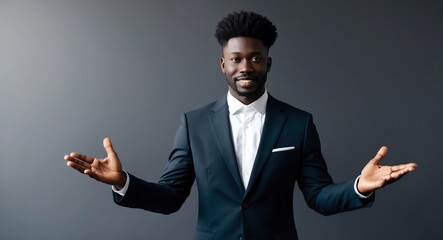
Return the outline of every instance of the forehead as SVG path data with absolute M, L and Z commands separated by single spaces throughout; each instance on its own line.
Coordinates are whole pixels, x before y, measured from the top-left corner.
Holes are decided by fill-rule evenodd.
M 223 51 L 224 55 L 231 54 L 241 54 L 260 53 L 264 55 L 266 55 L 268 51 L 268 49 L 266 48 L 261 40 L 255 38 L 245 37 L 237 37 L 235 38 L 231 38 L 226 44 L 223 48 Z

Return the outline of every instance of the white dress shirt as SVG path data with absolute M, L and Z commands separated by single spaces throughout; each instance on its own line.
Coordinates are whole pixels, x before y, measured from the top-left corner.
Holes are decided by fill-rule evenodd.
M 261 97 L 249 105 L 245 105 L 234 97 L 228 91 L 227 98 L 227 102 L 229 109 L 229 117 L 231 125 L 231 130 L 235 152 L 239 170 L 246 190 L 255 160 L 256 155 L 260 141 L 266 113 L 266 108 L 268 96 L 266 90 Z

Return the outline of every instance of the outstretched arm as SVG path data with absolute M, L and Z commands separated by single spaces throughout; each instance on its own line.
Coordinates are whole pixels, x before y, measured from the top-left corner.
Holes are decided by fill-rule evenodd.
M 123 172 L 121 163 L 116 152 L 115 151 L 109 138 L 105 138 L 103 141 L 103 145 L 107 153 L 107 158 L 95 158 L 85 155 L 74 152 L 64 156 L 64 158 L 67 162 L 67 165 L 82 173 L 91 177 L 98 181 L 115 186 L 122 189 L 125 184 L 126 180 L 126 176 L 125 172 Z
M 406 174 L 415 170 L 418 164 L 414 163 L 410 163 L 391 166 L 384 166 L 380 165 L 380 161 L 385 157 L 388 151 L 388 147 L 382 146 L 374 158 L 370 160 L 367 164 L 363 169 L 357 186 L 359 192 L 366 195 L 375 190 L 383 187 L 398 180 Z

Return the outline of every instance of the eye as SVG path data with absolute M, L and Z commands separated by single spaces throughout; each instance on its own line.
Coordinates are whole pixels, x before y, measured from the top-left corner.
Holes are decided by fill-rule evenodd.
M 258 57 L 254 57 L 250 60 L 252 60 L 252 62 L 258 63 L 262 62 L 262 58 Z
M 239 63 L 241 61 L 240 58 L 236 57 L 232 58 L 231 57 L 231 61 L 235 63 Z

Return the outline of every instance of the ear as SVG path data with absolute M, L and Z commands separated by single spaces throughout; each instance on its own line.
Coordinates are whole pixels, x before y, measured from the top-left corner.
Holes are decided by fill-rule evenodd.
M 267 72 L 270 72 L 272 64 L 272 59 L 273 58 L 269 57 L 267 59 Z
M 223 73 L 224 75 L 225 73 L 225 61 L 223 57 L 221 57 L 220 60 L 220 64 L 221 70 Z

